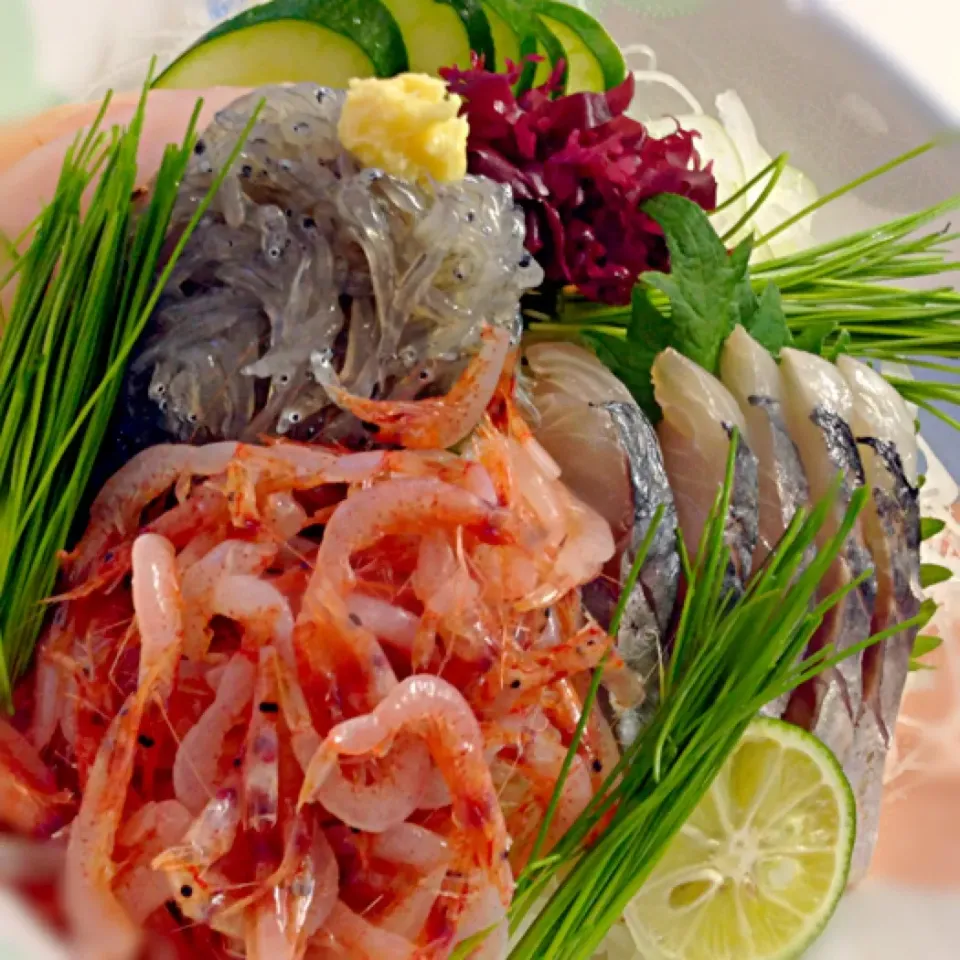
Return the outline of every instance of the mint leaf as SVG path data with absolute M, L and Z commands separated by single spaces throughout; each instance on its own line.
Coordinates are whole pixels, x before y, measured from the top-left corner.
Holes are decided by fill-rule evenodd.
M 813 324 L 794 336 L 794 345 L 796 349 L 823 356 L 824 344 L 826 340 L 834 331 L 837 325 L 836 321 L 824 321 Z
M 937 564 L 923 563 L 920 567 L 920 583 L 923 588 L 927 588 L 949 580 L 953 577 L 953 572 L 948 568 Z
M 717 372 L 721 346 L 740 320 L 740 302 L 750 254 L 750 244 L 742 244 L 730 255 L 703 210 L 690 200 L 674 194 L 662 194 L 647 202 L 643 208 L 663 229 L 671 259 L 671 274 L 649 272 L 641 275 L 641 281 L 665 294 L 670 302 L 672 332 L 671 343 L 677 350 L 712 373 Z
M 595 330 L 583 330 L 580 336 L 597 356 L 631 392 L 638 404 L 655 424 L 662 416 L 655 400 L 651 375 L 653 361 L 660 349 L 652 345 L 646 346 Z
M 782 347 L 791 345 L 793 341 L 783 311 L 779 288 L 771 281 L 765 287 L 752 315 L 746 316 L 742 323 L 747 332 L 774 356 L 778 357 Z
M 923 542 L 939 534 L 945 528 L 946 524 L 942 519 L 927 517 L 922 517 L 920 521 L 920 538 Z
M 840 355 L 847 353 L 851 342 L 851 336 L 849 330 L 844 327 L 840 332 L 836 340 L 825 352 L 824 356 L 831 362 L 835 362 Z

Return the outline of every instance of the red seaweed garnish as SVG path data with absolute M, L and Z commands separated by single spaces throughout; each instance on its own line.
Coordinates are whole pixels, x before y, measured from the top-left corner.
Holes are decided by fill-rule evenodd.
M 550 282 L 576 285 L 586 297 L 611 304 L 629 304 L 632 288 L 642 271 L 668 269 L 669 259 L 661 228 L 641 210 L 643 202 L 660 193 L 675 193 L 689 198 L 708 211 L 716 207 L 717 186 L 710 164 L 702 165 L 694 142 L 698 134 L 681 128 L 661 139 L 650 136 L 642 123 L 624 115 L 635 93 L 632 74 L 622 84 L 604 93 L 583 92 L 552 98 L 560 83 L 563 67 L 561 62 L 544 84 L 517 95 L 513 91 L 522 67 L 510 63 L 505 74 L 484 70 L 482 59 L 474 58 L 471 69 L 445 68 L 440 71 L 450 91 L 464 100 L 461 112 L 469 120 L 468 165 L 470 172 L 510 185 L 526 216 L 528 250 L 538 258 Z

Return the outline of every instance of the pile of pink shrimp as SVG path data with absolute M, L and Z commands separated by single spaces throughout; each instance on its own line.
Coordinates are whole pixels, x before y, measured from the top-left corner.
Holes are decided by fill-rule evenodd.
M 39 652 L 35 674 L 18 689 L 14 722 L 0 724 L 0 821 L 17 834 L 60 837 L 62 920 L 82 958 L 133 960 L 161 933 L 181 956 L 242 956 L 253 960 L 442 958 L 476 932 L 495 928 L 474 956 L 506 956 L 506 915 L 517 874 L 529 857 L 576 727 L 592 672 L 610 650 L 610 638 L 583 615 L 579 588 L 599 575 L 615 549 L 608 523 L 572 496 L 514 408 L 501 387 L 459 454 L 419 448 L 353 452 L 291 443 L 153 447 L 112 477 L 93 504 L 88 529 L 64 563 L 63 588 Z M 595 710 L 575 757 L 543 849 L 548 850 L 587 804 L 617 756 L 611 733 Z M 614 674 L 624 669 L 612 653 L 604 668 Z

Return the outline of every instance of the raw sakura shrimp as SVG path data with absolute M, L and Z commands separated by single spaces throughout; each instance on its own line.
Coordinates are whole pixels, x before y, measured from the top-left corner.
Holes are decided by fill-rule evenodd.
M 510 332 L 500 327 L 486 326 L 481 333 L 482 344 L 480 350 L 446 396 L 421 400 L 370 400 L 354 396 L 333 383 L 325 384 L 332 399 L 337 405 L 376 427 L 378 441 L 397 444 L 414 449 L 445 449 L 453 446 L 466 437 L 479 421 L 494 395 L 510 346 Z
M 300 796 L 300 805 L 315 800 L 318 789 L 330 775 L 341 756 L 381 755 L 397 734 L 407 731 L 424 739 L 451 792 L 454 818 L 462 834 L 459 838 L 469 851 L 477 866 L 485 870 L 496 884 L 505 903 L 509 903 L 514 883 L 505 859 L 508 847 L 506 828 L 488 768 L 483 759 L 482 737 L 476 717 L 459 691 L 439 676 L 417 675 L 403 680 L 371 714 L 343 722 L 329 733 L 310 764 Z

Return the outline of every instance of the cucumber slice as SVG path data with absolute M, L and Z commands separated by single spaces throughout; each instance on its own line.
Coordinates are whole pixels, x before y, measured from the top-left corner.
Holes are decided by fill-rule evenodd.
M 521 55 L 520 48 L 520 39 L 508 22 L 504 19 L 488 4 L 483 3 L 484 11 L 489 24 L 494 46 L 494 56 L 492 61 L 497 72 L 504 72 L 507 68 L 507 60 L 518 64 Z
M 536 64 L 527 64 L 516 87 L 521 91 L 546 81 L 557 61 L 564 57 L 563 47 L 545 24 L 531 13 L 527 5 L 516 0 L 482 0 L 494 38 L 496 70 L 503 70 L 506 66 L 505 62 L 508 58 L 515 63 L 528 54 L 538 53 L 545 58 L 543 62 Z M 506 35 L 512 33 L 512 40 Z
M 390 11 L 400 28 L 406 47 L 410 71 L 434 75 L 440 67 L 454 65 L 464 68 L 469 67 L 471 50 L 483 55 L 488 63 L 493 63 L 494 46 L 489 23 L 479 0 L 380 0 Z
M 380 0 L 274 0 L 238 15 L 210 31 L 168 68 L 156 81 L 156 87 L 183 88 L 217 85 L 255 86 L 275 82 L 311 81 L 330 86 L 344 87 L 351 77 L 396 75 L 409 69 L 402 33 L 393 17 Z
M 626 76 L 626 64 L 619 48 L 599 22 L 581 9 L 556 0 L 538 0 L 535 8 L 538 16 L 560 42 L 566 54 L 568 65 L 567 92 L 582 90 L 598 92 L 612 88 L 622 83 Z

